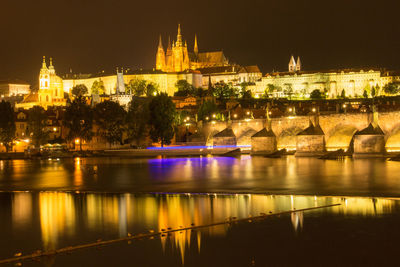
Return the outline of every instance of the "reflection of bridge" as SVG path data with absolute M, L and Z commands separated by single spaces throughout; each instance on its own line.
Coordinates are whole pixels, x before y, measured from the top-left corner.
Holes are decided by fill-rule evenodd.
M 325 134 L 326 146 L 327 150 L 333 150 L 341 148 L 348 149 L 353 136 L 357 130 L 361 130 L 367 127 L 369 123 L 372 119 L 372 115 L 367 113 L 349 113 L 345 114 L 320 115 L 319 119 L 319 123 Z M 301 131 L 308 127 L 310 117 L 306 116 L 294 116 L 292 117 L 272 118 L 272 129 L 277 138 L 278 149 L 286 148 L 287 149 L 296 149 L 296 135 Z M 379 113 L 379 125 L 385 134 L 386 147 L 388 151 L 400 150 L 400 111 L 392 112 Z M 265 126 L 265 120 L 259 119 L 241 120 L 232 121 L 231 126 L 237 140 L 238 145 L 249 145 L 251 142 L 251 136 L 260 130 Z M 227 127 L 227 122 L 216 122 L 214 123 L 205 124 L 202 130 L 208 142 L 211 142 L 212 136 L 221 131 Z

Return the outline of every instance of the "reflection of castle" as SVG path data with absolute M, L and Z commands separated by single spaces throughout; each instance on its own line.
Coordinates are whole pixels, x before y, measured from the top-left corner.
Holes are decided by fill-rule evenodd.
M 156 56 L 156 69 L 166 72 L 180 72 L 191 69 L 193 70 L 201 68 L 224 66 L 230 65 L 228 61 L 225 57 L 222 51 L 212 52 L 203 52 L 199 53 L 197 41 L 197 36 L 195 36 L 194 46 L 193 53 L 188 52 L 186 40 L 184 44 L 182 38 L 180 24 L 178 27 L 177 40 L 171 44 L 170 39 L 168 42 L 168 46 L 165 53 L 162 43 L 161 36 L 160 37 L 158 48 Z

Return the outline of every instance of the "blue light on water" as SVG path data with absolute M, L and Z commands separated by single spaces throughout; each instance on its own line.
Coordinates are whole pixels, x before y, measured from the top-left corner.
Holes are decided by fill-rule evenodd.
M 252 146 L 248 145 L 225 145 L 223 146 L 180 146 L 162 147 L 148 147 L 145 149 L 154 150 L 179 150 L 198 149 L 206 149 L 225 148 L 249 148 Z

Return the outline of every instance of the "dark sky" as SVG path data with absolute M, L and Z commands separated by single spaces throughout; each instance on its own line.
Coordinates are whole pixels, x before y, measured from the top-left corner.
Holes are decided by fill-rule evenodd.
M 276 70 L 286 70 L 290 55 L 301 56 L 303 68 L 308 70 L 367 66 L 400 69 L 400 0 L 340 0 L 336 1 L 322 0 L 241 0 L 220 1 L 216 0 L 192 1 L 180 1 L 90 0 L 0 0 L 0 78 L 19 78 L 32 82 L 36 81 L 43 54 L 54 58 L 56 70 L 60 74 L 68 72 L 70 68 L 77 73 L 95 73 L 103 69 L 111 72 L 118 66 L 137 68 L 153 68 L 155 60 L 155 55 L 159 33 L 163 36 L 165 45 L 168 35 L 175 37 L 177 24 L 181 22 L 183 35 L 192 50 L 194 35 L 197 32 L 200 51 L 210 51 L 223 49 L 226 55 L 230 60 L 243 65 L 256 64 L 265 72 Z

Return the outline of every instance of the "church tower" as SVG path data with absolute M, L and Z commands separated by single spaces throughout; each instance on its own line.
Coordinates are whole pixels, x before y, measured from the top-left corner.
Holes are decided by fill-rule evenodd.
M 39 80 L 39 89 L 48 89 L 50 85 L 50 73 L 48 68 L 47 67 L 45 56 L 43 56 L 42 68 L 40 69 Z
M 292 55 L 289 62 L 288 67 L 288 71 L 291 72 L 295 72 L 296 70 L 296 63 L 294 59 L 293 55 Z
M 298 56 L 296 64 L 296 71 L 301 71 L 301 64 L 300 57 Z
M 164 49 L 162 43 L 161 34 L 159 38 L 159 43 L 156 58 L 156 69 L 159 70 L 165 71 L 165 63 L 166 65 L 165 58 L 165 54 Z

